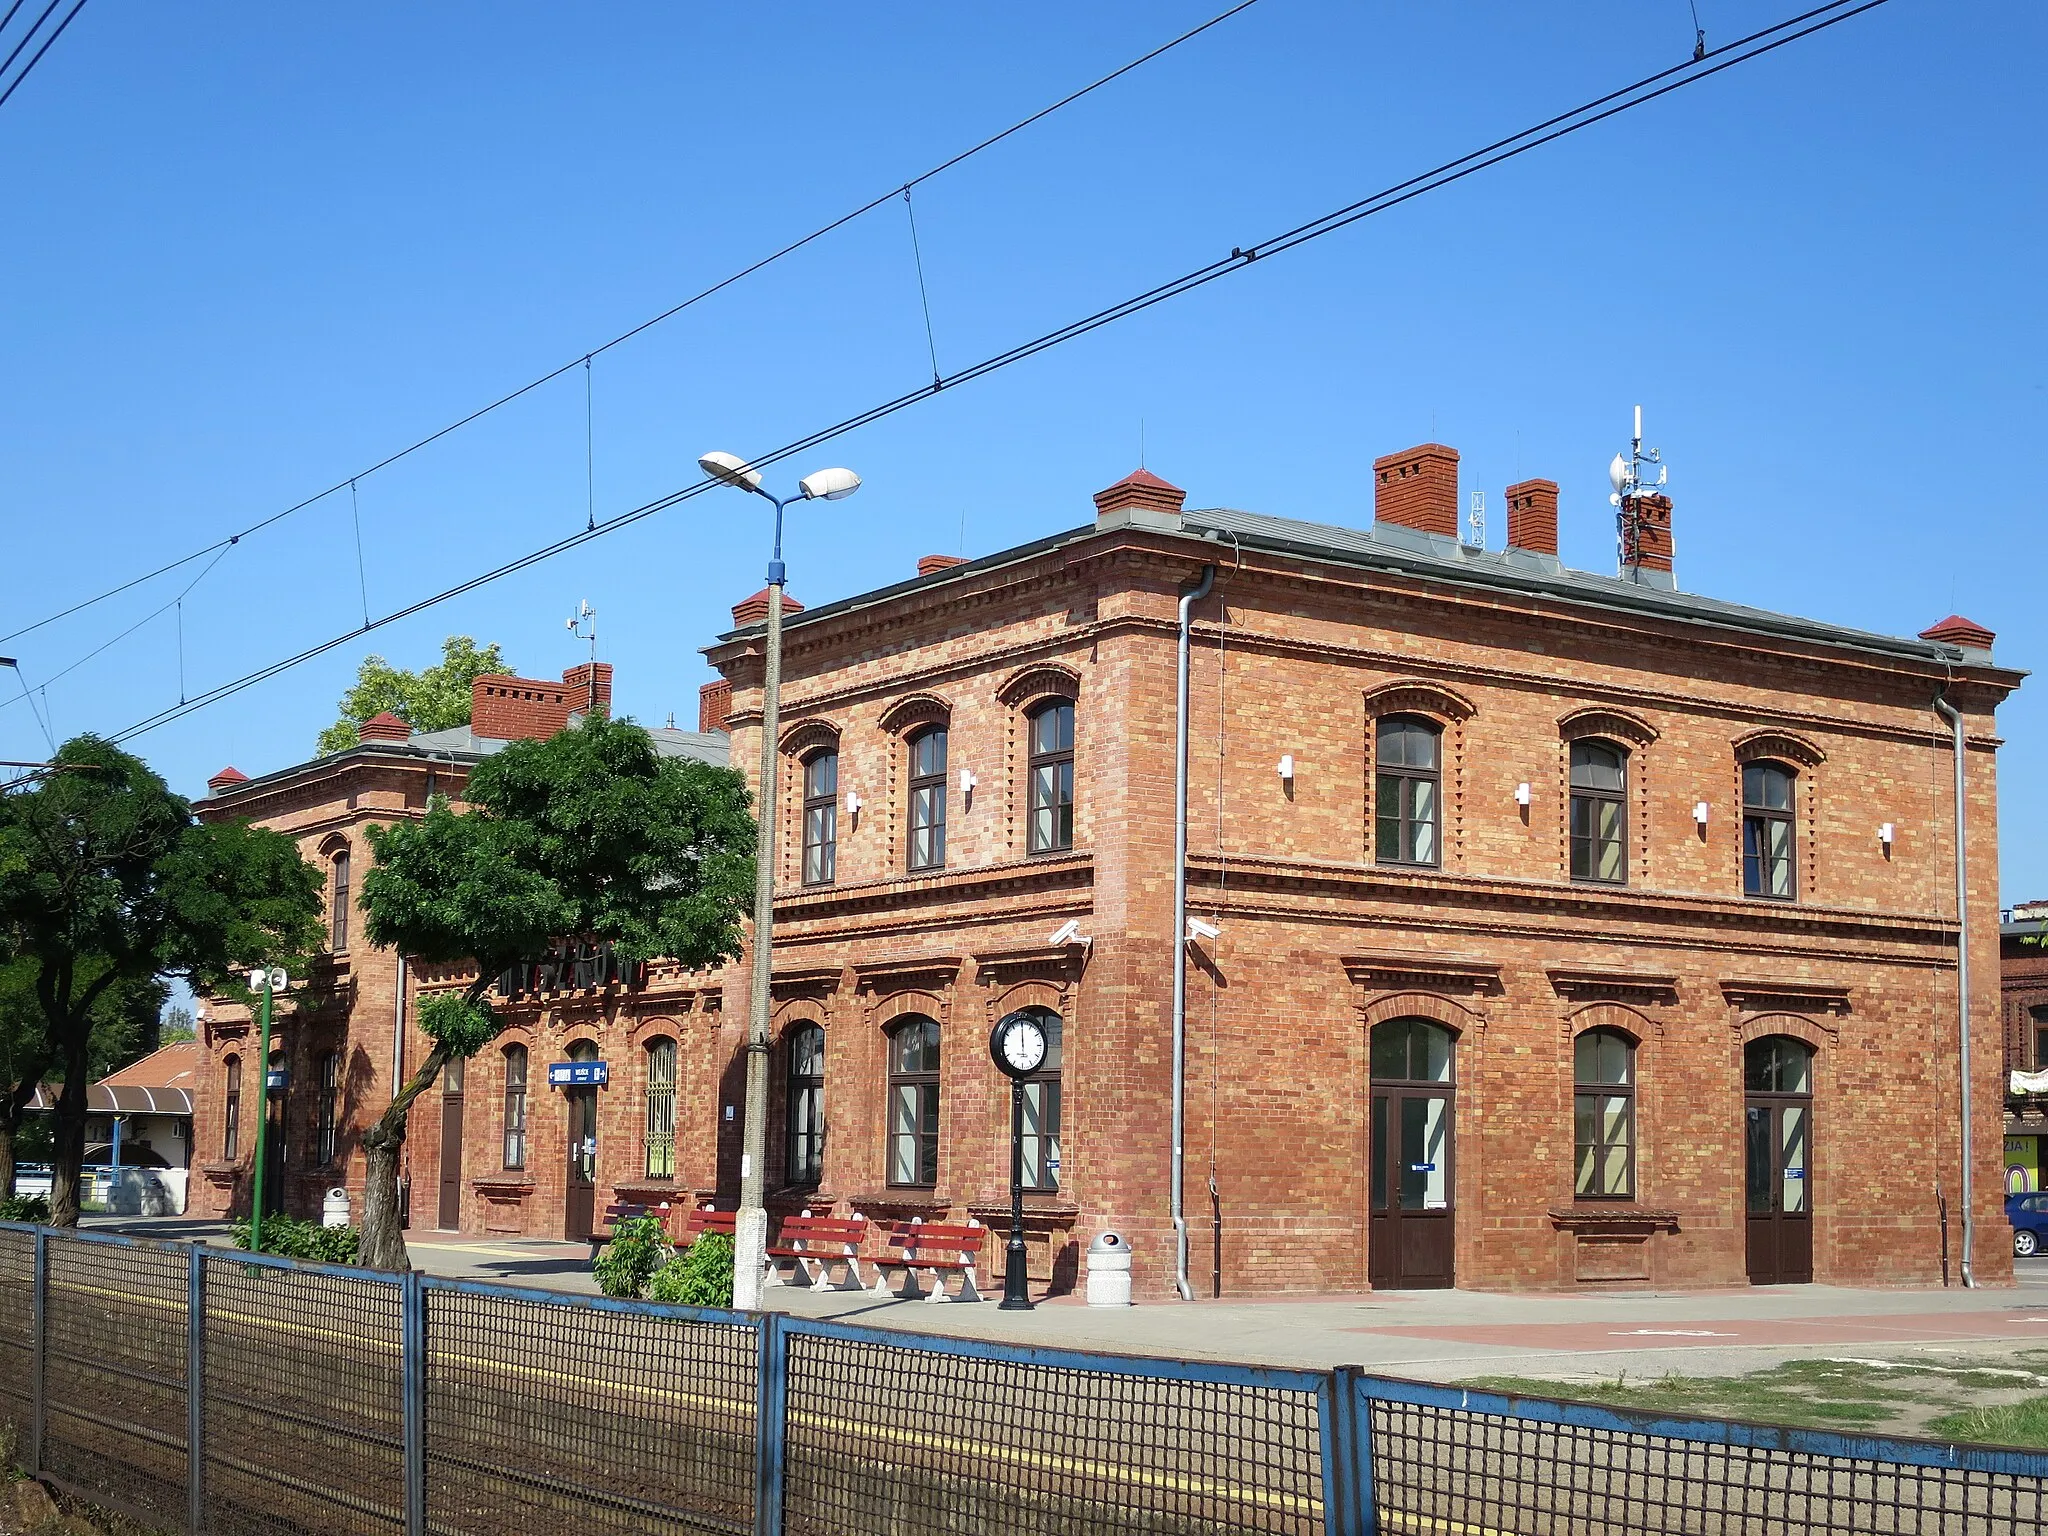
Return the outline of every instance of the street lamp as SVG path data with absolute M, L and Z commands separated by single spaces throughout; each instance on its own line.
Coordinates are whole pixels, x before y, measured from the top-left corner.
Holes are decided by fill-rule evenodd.
M 767 570 L 767 634 L 763 692 L 761 773 L 757 809 L 757 858 L 750 1007 L 742 1149 L 740 1206 L 735 1225 L 734 1305 L 741 1310 L 759 1309 L 766 1255 L 765 1148 L 767 1109 L 767 1061 L 770 1044 L 772 913 L 776 825 L 776 761 L 779 714 L 783 590 L 786 576 L 781 547 L 784 508 L 796 500 L 837 501 L 853 494 L 862 484 L 854 472 L 840 467 L 820 470 L 800 480 L 796 495 L 780 499 L 763 488 L 761 474 L 735 455 L 713 451 L 699 457 L 700 469 L 716 480 L 771 500 L 775 507 L 773 554 Z
M 255 1145 L 252 1172 L 253 1187 L 249 1248 L 251 1252 L 262 1252 L 262 1226 L 266 1193 L 267 1151 L 272 1085 L 270 1079 L 273 1001 L 275 993 L 285 990 L 288 984 L 286 972 L 280 967 L 253 969 L 247 976 L 250 992 L 260 994 L 260 1036 L 259 1055 L 264 1087 L 259 1101 L 261 1109 Z

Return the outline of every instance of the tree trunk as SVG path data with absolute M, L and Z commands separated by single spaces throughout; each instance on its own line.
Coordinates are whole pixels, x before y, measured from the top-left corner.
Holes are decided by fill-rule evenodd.
M 79 1221 L 89 1082 L 84 1031 L 77 1031 L 78 1038 L 67 1048 L 66 1077 L 55 1111 L 55 1141 L 52 1158 L 51 1226 L 75 1227 Z
M 362 1143 L 366 1157 L 364 1213 L 359 1250 L 359 1263 L 368 1268 L 401 1272 L 411 1268 L 399 1220 L 398 1173 L 411 1105 L 439 1076 L 449 1057 L 445 1047 L 437 1043 L 377 1122 L 364 1132 Z
M 15 1120 L 8 1112 L 10 1104 L 0 1102 L 0 1202 L 14 1198 L 16 1186 L 15 1155 Z

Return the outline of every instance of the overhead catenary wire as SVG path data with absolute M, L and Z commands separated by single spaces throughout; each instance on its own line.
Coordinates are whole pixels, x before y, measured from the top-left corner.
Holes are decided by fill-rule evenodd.
M 77 0 L 72 8 L 13 79 L 0 94 L 0 107 L 6 103 L 84 7 L 86 0 Z M 51 5 L 7 60 L 7 65 L 11 65 L 23 46 L 31 39 L 61 0 L 53 0 Z M 6 66 L 0 66 L 0 75 L 4 75 Z
M 1287 251 L 1495 165 L 1877 8 L 1889 0 L 1834 0 L 1727 45 L 1707 56 L 1717 61 L 1705 69 L 1689 63 L 1664 70 L 1376 193 L 1188 272 L 1144 292 L 750 459 L 751 468 L 762 469 L 916 405 L 940 392 L 987 375 L 1227 275 L 1246 270 L 1256 260 Z M 130 740 L 266 680 L 355 639 L 361 633 L 403 620 L 722 486 L 708 478 L 494 567 L 354 630 L 330 638 L 221 685 L 182 704 L 157 711 L 112 736 L 115 742 Z
M 910 186 L 905 186 L 902 194 L 906 212 L 931 366 L 935 389 L 943 387 L 942 376 L 936 353 L 935 337 Z
M 582 354 L 318 492 L 189 553 L 1 636 L 1 644 L 94 606 L 271 527 L 339 492 L 354 481 L 370 476 L 422 450 L 621 345 L 808 246 L 923 183 L 954 168 L 1245 11 L 1259 0 L 1243 0 L 1042 108 L 760 258 Z

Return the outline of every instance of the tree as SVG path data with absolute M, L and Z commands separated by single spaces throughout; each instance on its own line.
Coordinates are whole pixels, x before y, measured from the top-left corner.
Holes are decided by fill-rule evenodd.
M 485 995 L 506 969 L 541 957 L 558 937 L 607 941 L 626 960 L 665 958 L 696 968 L 738 957 L 741 919 L 752 897 L 754 829 L 745 782 L 737 773 L 693 760 L 662 758 L 645 729 L 595 714 L 543 741 L 518 741 L 478 764 L 466 783 L 464 812 L 438 800 L 422 818 L 370 830 L 374 861 L 362 884 L 369 940 L 431 964 L 475 963 L 476 975 L 466 989 L 423 997 L 416 1018 L 433 1047 L 362 1140 L 367 1158 L 362 1261 L 375 1268 L 404 1269 L 409 1263 L 398 1223 L 397 1176 L 410 1108 L 452 1058 L 469 1058 L 504 1027 Z
M 50 1063 L 61 1079 L 54 1131 L 52 1221 L 75 1225 L 95 1027 L 124 990 L 162 976 L 184 976 L 196 990 L 241 995 L 237 975 L 249 966 L 290 961 L 310 952 L 321 940 L 322 877 L 284 834 L 239 822 L 197 823 L 189 805 L 139 759 L 98 737 L 82 736 L 64 744 L 55 760 L 65 766 L 31 790 L 0 797 L 0 950 L 30 967 Z
M 17 1148 L 29 1104 L 57 1061 L 36 989 L 37 966 L 29 959 L 19 957 L 0 966 L 0 1200 L 13 1196 Z M 95 1082 L 141 1055 L 136 1047 L 146 1040 L 169 989 L 155 976 L 123 978 L 105 989 L 91 1009 L 87 1077 Z
M 177 1043 L 196 1041 L 196 1018 L 192 1009 L 179 1005 L 173 1005 L 162 1014 L 157 1033 L 158 1048 Z
M 470 635 L 455 635 L 443 640 L 443 661 L 418 673 L 395 668 L 378 655 L 367 656 L 360 666 L 356 683 L 340 700 L 341 719 L 320 734 L 316 749 L 323 754 L 350 749 L 358 745 L 357 727 L 380 712 L 390 712 L 422 733 L 468 725 L 471 717 L 471 684 L 476 677 L 509 670 L 496 642 L 479 649 Z

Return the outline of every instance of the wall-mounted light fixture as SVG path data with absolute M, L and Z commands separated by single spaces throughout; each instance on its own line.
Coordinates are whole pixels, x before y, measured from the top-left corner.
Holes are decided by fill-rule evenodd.
M 1283 781 L 1292 782 L 1295 776 L 1295 761 L 1292 754 L 1284 754 L 1279 760 L 1277 767 L 1277 773 Z
M 847 814 L 851 817 L 857 817 L 862 807 L 862 801 L 856 790 L 848 789 L 845 799 L 845 807 Z
M 1531 803 L 1532 795 L 1530 782 L 1518 782 L 1515 791 L 1515 801 L 1518 806 L 1527 808 Z
M 1893 845 L 1895 838 L 1895 827 L 1893 823 L 1888 822 L 1881 825 L 1878 831 L 1878 838 L 1884 849 L 1889 852 Z
M 1708 826 L 1709 814 L 1709 806 L 1707 801 L 1701 801 L 1696 803 L 1693 809 L 1693 818 L 1698 827 L 1704 829 Z
M 960 789 L 963 795 L 971 795 L 977 785 L 977 778 L 971 770 L 963 768 L 960 773 Z

